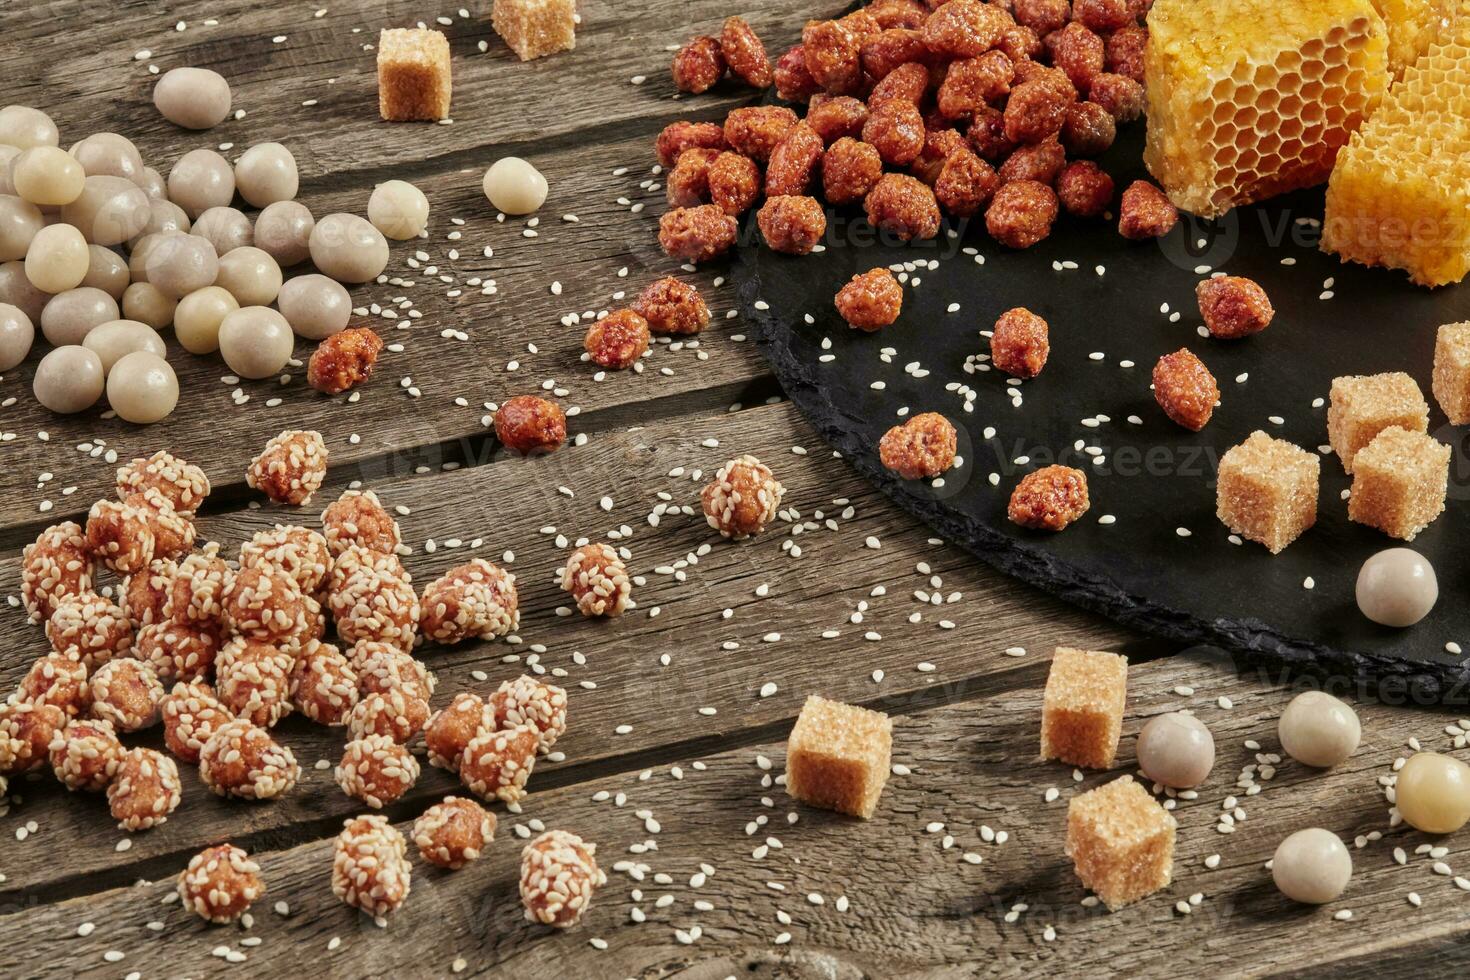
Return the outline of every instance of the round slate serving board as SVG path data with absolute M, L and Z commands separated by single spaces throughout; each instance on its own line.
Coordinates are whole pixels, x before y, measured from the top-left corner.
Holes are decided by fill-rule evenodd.
M 1470 701 L 1470 664 L 1453 643 L 1470 649 L 1470 430 L 1449 425 L 1429 392 L 1436 326 L 1470 318 L 1470 285 L 1431 291 L 1412 286 L 1403 273 L 1345 265 L 1315 247 L 1324 200 L 1320 189 L 1281 197 L 1209 224 L 1186 216 L 1166 239 L 1132 244 L 1117 235 L 1116 222 L 1062 217 L 1048 240 L 1016 253 L 990 240 L 981 223 L 948 226 L 936 242 L 879 242 L 858 209 L 831 210 L 825 250 L 799 259 L 768 251 L 748 218 L 736 272 L 744 314 L 757 324 L 759 345 L 786 391 L 831 446 L 903 508 L 1004 572 L 1128 625 L 1184 642 L 1219 644 L 1260 664 L 1352 676 L 1380 696 L 1447 702 Z M 1394 540 L 1347 519 L 1347 477 L 1335 455 L 1323 455 L 1318 524 L 1277 557 L 1251 542 L 1235 546 L 1214 513 L 1218 457 L 1258 428 L 1307 448 L 1326 446 L 1326 399 L 1334 376 L 1387 371 L 1411 373 L 1431 403 L 1430 432 L 1455 448 L 1446 513 L 1412 543 L 1436 565 L 1442 597 L 1429 617 L 1408 631 L 1378 627 L 1357 611 L 1353 587 L 1362 561 Z M 941 412 L 958 426 L 962 466 L 945 475 L 942 487 L 899 479 L 880 465 L 875 446 L 903 410 Z M 1018 529 L 1005 516 L 1010 491 L 1024 473 L 1054 462 L 1077 466 L 1088 472 L 1092 510 L 1059 535 Z M 1022 405 L 1013 407 L 1006 376 L 997 371 L 965 371 L 968 356 L 989 353 L 982 331 L 1013 306 L 1026 306 L 1050 322 L 1051 355 L 1043 374 L 1021 386 Z M 1278 312 L 1265 333 L 1235 343 L 1202 338 L 1194 285 L 1215 269 L 1261 282 Z M 1221 385 L 1221 404 L 1202 433 L 1190 433 L 1168 421 L 1152 399 L 1151 370 L 1157 358 L 1186 345 L 1206 363 Z M 833 308 L 833 295 L 853 274 L 896 263 L 914 263 L 899 322 L 872 335 L 849 329 Z M 1141 123 L 1128 127 L 1101 162 L 1122 188 L 1143 172 Z

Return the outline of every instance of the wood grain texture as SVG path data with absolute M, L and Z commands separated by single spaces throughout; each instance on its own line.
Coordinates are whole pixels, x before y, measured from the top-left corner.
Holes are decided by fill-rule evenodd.
M 1465 937 L 1467 895 L 1413 850 L 1430 839 L 1408 829 L 1388 830 L 1387 807 L 1376 784 L 1411 735 L 1441 747 L 1443 718 L 1374 706 L 1361 707 L 1366 741 L 1347 765 L 1323 774 L 1284 761 L 1259 795 L 1247 796 L 1233 785 L 1242 767 L 1257 762 L 1248 738 L 1274 753 L 1280 690 L 1209 661 L 1175 658 L 1131 667 L 1129 705 L 1117 768 L 1074 782 L 1067 766 L 1035 761 L 1040 692 L 1034 684 L 895 718 L 894 759 L 912 772 L 891 778 L 873 821 L 863 822 L 804 807 L 771 782 L 784 767 L 781 741 L 679 760 L 681 780 L 665 765 L 532 794 L 520 815 L 504 815 L 497 841 L 483 861 L 453 875 L 415 868 L 413 894 L 384 931 L 335 900 L 329 890 L 330 841 L 258 855 L 270 892 L 255 910 L 256 947 L 236 946 L 247 932 L 208 927 L 160 899 L 173 887 L 168 880 L 23 912 L 0 922 L 0 934 L 31 937 L 25 975 L 100 968 L 105 950 L 124 951 L 123 967 L 146 974 L 208 971 L 211 950 L 223 944 L 247 953 L 252 970 L 268 973 L 310 955 L 337 976 L 447 971 L 462 956 L 471 975 L 859 977 L 962 975 L 984 962 L 987 973 L 1035 976 L 1035 971 L 1263 975 L 1305 964 L 1326 965 L 1392 949 L 1451 952 Z M 1172 887 L 1115 914 L 1081 904 L 1086 896 L 1061 849 L 1068 798 L 1132 768 L 1134 736 L 1149 716 L 1190 707 L 1213 727 L 1218 764 L 1197 799 L 1177 801 L 1178 837 Z M 520 838 L 544 826 L 576 831 L 595 841 L 609 879 L 580 928 L 564 934 L 533 927 L 522 920 L 515 890 Z M 1263 865 L 1282 836 L 1307 825 L 1324 825 L 1349 841 L 1357 871 L 1343 899 L 1321 909 L 1290 905 L 1277 894 Z M 1236 793 L 1249 817 L 1234 835 L 1216 833 L 1223 798 Z M 1470 860 L 1464 839 L 1447 838 L 1444 861 L 1455 867 Z M 981 826 L 1010 835 L 1003 845 L 983 841 Z M 699 888 L 689 882 L 703 863 L 714 869 Z M 1197 893 L 1203 897 L 1186 915 L 1173 906 Z M 1386 836 L 1353 848 L 1353 837 L 1375 831 Z M 702 932 L 691 946 L 679 941 L 696 924 Z M 74 935 L 84 920 L 97 926 L 88 938 Z M 1394 847 L 1407 851 L 1407 867 L 1394 862 Z M 1418 910 L 1405 900 L 1411 890 L 1424 899 Z M 1060 789 L 1056 802 L 1042 801 L 1049 787 Z M 271 911 L 283 899 L 290 915 Z
M 436 708 L 462 689 L 488 691 L 536 663 L 570 691 L 571 732 L 560 743 L 568 761 L 537 768 L 537 779 L 560 785 L 645 757 L 651 761 L 772 737 L 814 689 L 855 701 L 875 699 L 902 710 L 1043 679 L 1044 658 L 1056 642 L 1159 653 L 1160 647 L 1016 586 L 930 538 L 820 447 L 788 403 L 723 416 L 676 419 L 636 430 L 608 433 L 546 458 L 498 460 L 486 466 L 398 479 L 365 478 L 389 506 L 409 508 L 399 522 L 414 553 L 404 559 L 419 588 L 472 553 L 500 561 L 512 551 L 521 595 L 521 642 L 421 648 L 420 655 L 439 676 Z M 295 718 L 280 730 L 307 773 L 305 784 L 279 802 L 251 807 L 217 800 L 187 771 L 183 807 L 163 828 L 135 837 L 125 857 L 108 849 L 120 837 L 101 799 L 67 793 L 49 777 L 22 788 L 27 801 L 9 817 L 36 820 L 64 838 L 107 842 L 54 862 L 44 848 L 0 839 L 0 900 L 66 895 L 95 885 L 95 875 L 123 883 L 224 835 L 295 841 L 319 835 L 355 806 L 314 763 L 339 760 L 344 734 Z M 786 518 L 757 539 L 740 543 L 719 540 L 699 512 L 698 490 L 724 460 L 745 451 L 767 460 L 787 487 Z M 555 578 L 574 541 L 601 538 L 622 527 L 631 572 L 646 579 L 633 590 L 638 607 L 615 622 L 563 616 L 568 600 Z M 325 490 L 304 513 L 281 508 L 246 509 L 201 520 L 201 535 L 221 542 L 230 556 L 255 531 L 282 521 L 318 526 L 317 513 L 336 493 Z M 18 608 L 0 615 L 0 684 L 13 685 L 47 643 Z M 404 811 L 452 787 L 454 781 L 428 766 Z M 646 520 L 662 493 L 695 512 L 665 514 L 655 529 Z M 0 588 L 18 591 L 18 560 L 0 561 Z M 1002 653 L 1011 646 L 1033 651 L 1020 659 Z

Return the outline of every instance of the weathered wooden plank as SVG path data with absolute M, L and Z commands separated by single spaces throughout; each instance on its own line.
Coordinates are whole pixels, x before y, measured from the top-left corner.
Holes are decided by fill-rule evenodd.
M 881 697 L 905 709 L 1041 680 L 1041 651 L 1060 641 L 1107 649 L 1134 636 L 1003 578 L 955 550 L 940 546 L 821 447 L 788 403 L 728 414 L 673 419 L 632 431 L 610 432 L 546 458 L 500 460 L 478 468 L 389 480 L 365 474 L 389 506 L 402 506 L 408 568 L 420 584 L 468 557 L 469 547 L 449 548 L 454 538 L 495 560 L 512 551 L 521 589 L 521 643 L 425 650 L 424 658 L 440 674 L 439 705 L 461 689 L 491 689 L 535 661 L 571 691 L 572 730 L 561 744 L 569 761 L 538 768 L 537 780 L 560 785 L 596 772 L 771 737 L 771 727 L 788 723 L 814 687 L 848 699 Z M 52 896 L 94 886 L 98 874 L 120 883 L 205 841 L 242 833 L 291 842 L 311 838 L 353 808 L 324 772 L 312 772 L 307 785 L 278 803 L 249 808 L 214 800 L 189 773 L 183 807 L 165 827 L 136 838 L 125 858 L 108 849 L 119 837 L 101 801 L 68 795 L 50 780 L 22 787 L 27 800 L 8 819 L 37 820 L 51 839 L 99 841 L 58 861 L 32 841 L 0 840 L 0 901 L 28 894 Z M 708 529 L 698 509 L 697 491 L 724 459 L 749 450 L 769 462 L 787 486 L 787 519 L 753 542 L 724 542 Z M 647 578 L 633 593 L 640 608 L 613 623 L 557 615 L 567 596 L 552 582 L 573 541 L 621 529 L 633 573 Z M 0 681 L 13 684 L 46 643 L 18 609 L 0 617 Z M 202 520 L 203 535 L 232 544 L 282 519 L 316 525 L 317 505 L 305 516 L 270 507 L 215 516 Z M 304 766 L 340 757 L 342 734 L 293 720 L 282 725 L 283 738 Z M 419 802 L 451 785 L 439 773 L 427 772 L 412 798 Z M 13 553 L 0 563 L 0 590 L 17 590 L 19 560 Z M 653 529 L 646 519 L 664 493 L 670 507 L 693 506 L 695 516 L 667 512 Z M 1010 647 L 1035 648 L 1028 658 L 1003 655 Z M 1129 649 L 1158 653 L 1159 647 L 1135 641 Z
M 448 971 L 459 957 L 473 974 L 625 976 L 951 976 L 985 962 L 987 972 L 1018 977 L 1039 971 L 1259 975 L 1375 953 L 1440 950 L 1464 941 L 1466 895 L 1414 850 L 1429 838 L 1409 830 L 1388 830 L 1387 808 L 1374 777 L 1388 774 L 1409 735 L 1442 747 L 1441 717 L 1378 706 L 1360 706 L 1366 741 L 1348 764 L 1328 773 L 1307 771 L 1288 760 L 1254 797 L 1234 785 L 1242 767 L 1257 762 L 1248 738 L 1277 753 L 1273 722 L 1285 700 L 1281 689 L 1207 661 L 1175 658 L 1134 666 L 1118 770 L 1074 783 L 1067 767 L 1035 761 L 1040 692 L 1036 685 L 896 718 L 894 760 L 911 771 L 891 780 L 873 821 L 860 822 L 796 805 L 772 779 L 784 765 L 782 741 L 678 761 L 681 779 L 667 765 L 531 795 L 521 815 L 504 817 L 500 839 L 480 865 L 449 875 L 415 869 L 414 893 L 384 931 L 335 901 L 329 890 L 330 841 L 259 855 L 271 893 L 257 910 L 250 948 L 241 930 L 208 928 L 160 900 L 172 885 L 166 881 L 35 909 L 0 920 L 0 935 L 28 939 L 23 975 L 102 969 L 106 950 L 124 952 L 123 969 L 201 973 L 220 944 L 243 951 L 257 970 L 282 969 L 310 954 L 336 976 Z M 1067 799 L 1132 767 L 1134 736 L 1148 716 L 1188 706 L 1212 725 L 1219 754 L 1215 771 L 1194 800 L 1178 800 L 1179 836 L 1171 888 L 1113 915 L 1090 906 L 1062 851 Z M 521 918 L 515 891 L 519 836 L 543 825 L 577 831 L 596 841 L 610 878 L 579 929 L 561 934 L 532 927 Z M 1262 865 L 1283 835 L 1308 825 L 1324 825 L 1347 838 L 1388 831 L 1353 851 L 1357 872 L 1343 900 L 1321 908 L 1294 906 L 1280 898 Z M 1235 794 L 1249 815 L 1238 834 L 1216 833 L 1223 799 Z M 1456 867 L 1470 859 L 1464 837 L 1448 837 L 1443 860 Z M 1007 833 L 1005 843 L 985 842 L 981 827 Z M 97 927 L 86 939 L 74 935 L 82 921 Z M 1187 915 L 1173 906 L 1201 894 Z M 1408 852 L 1407 867 L 1394 862 L 1395 846 Z M 277 899 L 289 903 L 286 917 L 270 910 Z M 690 881 L 704 864 L 713 869 L 701 883 Z M 1423 897 L 1422 909 L 1404 900 L 1410 890 Z M 1054 785 L 1061 796 L 1048 804 L 1042 793 Z

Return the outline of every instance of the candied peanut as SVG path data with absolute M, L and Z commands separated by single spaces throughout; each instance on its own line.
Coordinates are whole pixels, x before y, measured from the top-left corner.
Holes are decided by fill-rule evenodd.
M 1014 72 L 1011 59 L 999 51 L 993 50 L 974 58 L 958 60 L 950 63 L 937 95 L 937 105 L 940 112 L 946 119 L 961 119 L 972 114 L 983 105 L 1003 97 L 1008 93 Z
M 697 36 L 675 54 L 671 69 L 674 83 L 679 90 L 695 94 L 704 93 L 722 78 L 726 70 L 726 62 L 723 56 L 719 39 L 709 36 Z
M 1064 28 L 1045 36 L 1045 43 L 1051 55 L 1053 66 L 1062 70 L 1081 93 L 1087 91 L 1093 78 L 1104 70 L 1105 46 L 1102 38 L 1075 20 Z
M 1019 180 L 1003 184 L 995 194 L 986 213 L 986 227 L 991 236 L 1008 247 L 1019 249 L 1029 247 L 1046 238 L 1057 215 L 1058 207 L 1056 195 L 1047 185 L 1027 180 Z
M 826 214 L 818 201 L 808 196 L 783 195 L 768 198 L 757 214 L 757 222 L 768 247 L 777 252 L 798 255 L 808 255 L 826 232 Z
M 735 109 L 726 118 L 724 136 L 730 148 L 760 162 L 765 162 L 774 148 L 798 122 L 796 114 L 788 108 L 775 106 L 753 106 Z
M 1081 517 L 1090 507 L 1086 474 L 1078 469 L 1053 464 L 1024 476 L 1013 492 L 1008 505 L 1008 517 L 1013 523 L 1026 528 L 1059 532 Z
M 1012 24 L 1007 26 L 996 49 L 1002 51 L 1015 63 L 1036 58 L 1044 48 L 1040 37 L 1032 28 L 1018 24 Z
M 1065 150 L 1055 137 L 1037 143 L 1019 147 L 1004 161 L 998 172 L 1002 182 L 1025 180 L 1050 185 L 1054 184 L 1066 161 Z
M 1060 131 L 1065 120 L 1067 106 L 1075 100 L 1075 92 L 1063 87 L 1050 77 L 1037 77 L 1020 83 L 1012 88 L 1004 109 L 1004 130 L 1007 138 L 1018 143 L 1036 143 L 1056 135 Z
M 990 200 L 1002 182 L 994 169 L 966 147 L 960 147 L 946 159 L 934 187 L 936 198 L 945 211 L 957 217 L 970 217 L 977 214 Z
M 1152 7 L 1154 0 L 1127 0 L 1130 17 L 1136 21 L 1144 21 Z
M 309 384 L 318 391 L 335 395 L 368 381 L 385 342 L 369 327 L 347 328 L 321 341 L 309 360 L 307 376 Z
M 744 18 L 732 15 L 724 22 L 719 42 L 724 59 L 730 71 L 751 86 L 760 89 L 771 87 L 773 80 L 773 69 L 764 45 Z
M 1212 336 L 1221 339 L 1236 339 L 1258 333 L 1269 325 L 1274 315 L 1274 308 L 1262 287 L 1248 278 L 1222 275 L 1201 281 L 1196 288 L 1197 302 L 1206 327 Z
M 1067 152 L 1074 156 L 1090 157 L 1100 155 L 1112 145 L 1116 135 L 1116 123 L 1109 111 L 1095 102 L 1087 101 L 1069 104 L 1061 133 L 1061 141 Z
M 872 111 L 863 127 L 862 135 L 863 141 L 873 146 L 886 165 L 899 166 L 910 164 L 924 148 L 926 133 L 923 118 L 915 104 L 897 99 L 884 103 Z
M 843 205 L 857 202 L 865 198 L 882 175 L 882 161 L 876 149 L 856 139 L 845 137 L 833 143 L 824 156 L 822 170 L 823 190 L 826 201 L 834 205 Z
M 835 307 L 851 328 L 872 332 L 895 322 L 901 311 L 903 295 L 901 287 L 890 270 L 880 267 L 855 276 L 835 295 Z
M 960 58 L 975 57 L 996 46 L 1010 20 L 1001 9 L 978 0 L 950 0 L 929 16 L 922 30 L 925 43 L 932 53 Z
M 930 12 L 917 0 L 873 0 L 865 9 L 872 18 L 884 29 L 902 28 L 913 29 L 922 27 Z
M 1018 306 L 1003 313 L 995 323 L 991 340 L 991 360 L 995 368 L 1014 377 L 1026 379 L 1037 377 L 1045 366 L 1049 353 L 1049 329 L 1046 320 L 1027 309 Z
M 1153 369 L 1153 383 L 1155 399 L 1168 417 L 1177 424 L 1192 431 L 1200 431 L 1209 421 L 1220 395 L 1216 380 L 1204 364 L 1185 347 L 1176 352 L 1161 357 Z
M 1178 219 L 1178 211 L 1161 190 L 1146 181 L 1136 180 L 1123 192 L 1120 205 L 1119 231 L 1123 237 L 1136 240 L 1163 236 L 1173 228 Z
M 903 64 L 927 62 L 932 56 L 924 42 L 920 30 L 893 28 L 885 30 L 862 45 L 860 53 L 862 66 L 865 73 L 874 80 L 882 80 Z
M 513 397 L 501 404 L 495 413 L 494 424 L 497 439 L 507 448 L 522 454 L 554 451 L 564 443 L 566 438 L 566 421 L 564 412 L 557 404 L 538 396 L 523 395 Z
M 864 43 L 883 31 L 882 25 L 865 8 L 859 8 L 840 18 L 838 22 L 852 33 L 860 43 Z
M 867 100 L 867 106 L 871 112 L 892 101 L 904 101 L 917 106 L 923 99 L 930 85 L 931 77 L 929 70 L 921 64 L 909 63 L 896 68 L 875 85 Z
M 881 177 L 864 201 L 865 212 L 868 220 L 874 227 L 892 234 L 902 241 L 934 238 L 938 233 L 941 221 L 938 205 L 932 190 L 916 178 L 908 175 L 888 173 Z
M 644 289 L 632 306 L 633 310 L 645 319 L 652 333 L 662 335 L 682 335 L 697 334 L 707 326 L 710 320 L 710 311 L 695 287 L 672 277 L 665 277 L 654 282 Z
M 889 429 L 879 441 L 879 458 L 884 467 L 909 480 L 939 477 L 954 464 L 957 448 L 957 433 L 955 427 L 943 415 L 927 411 Z
M 669 125 L 662 130 L 656 140 L 656 150 L 659 163 L 666 168 L 673 167 L 682 153 L 689 148 L 702 147 L 722 150 L 728 148 L 722 126 L 712 122 L 701 122 L 679 121 Z
M 1004 117 L 1000 110 L 986 106 L 977 110 L 967 133 L 967 139 L 972 149 L 983 159 L 996 160 L 1008 155 L 1016 144 L 1005 134 Z
M 820 96 L 813 99 L 805 123 L 821 137 L 825 146 L 845 137 L 858 137 L 869 114 L 868 107 L 860 100 L 847 96 Z
M 822 137 L 810 126 L 803 122 L 793 127 L 771 153 L 765 176 L 765 192 L 768 197 L 805 194 L 821 161 L 825 145 Z
M 908 170 L 911 174 L 932 187 L 936 185 L 945 164 L 951 155 L 960 150 L 969 150 L 969 145 L 956 129 L 935 129 L 927 131 L 924 148 Z
M 1145 52 L 1149 35 L 1145 28 L 1131 24 L 1116 31 L 1106 41 L 1105 65 L 1106 71 L 1127 77 L 1140 84 L 1145 82 Z
M 649 324 L 642 316 L 632 310 L 623 309 L 614 311 L 596 322 L 590 327 L 584 339 L 584 346 L 593 361 L 602 367 L 617 370 L 629 368 L 648 351 L 650 336 Z
M 681 153 L 674 168 L 667 174 L 666 195 L 670 207 L 696 207 L 709 201 L 709 184 L 708 177 L 710 166 L 724 151 L 705 148 L 692 148 Z
M 1039 35 L 1044 36 L 1062 28 L 1069 22 L 1071 12 L 1068 0 L 1013 0 L 1013 14 L 1017 23 L 1033 30 Z
M 759 165 L 749 158 L 726 150 L 718 156 L 707 172 L 707 183 L 711 202 L 726 215 L 739 216 L 751 207 L 760 194 L 761 176 Z
M 697 263 L 711 260 L 725 254 L 735 243 L 738 232 L 737 220 L 714 205 L 703 205 L 699 207 L 675 209 L 668 212 L 660 219 L 659 242 L 668 256 Z
M 777 61 L 773 70 L 773 79 L 779 98 L 789 102 L 804 103 L 822 89 L 812 77 L 806 65 L 804 47 L 799 44 L 786 51 Z
M 1072 18 L 1098 34 L 1107 34 L 1132 23 L 1133 17 L 1129 10 L 1127 0 L 1073 0 Z
M 1103 214 L 1111 202 L 1114 192 L 1114 183 L 1111 177 L 1094 162 L 1089 160 L 1069 163 L 1058 178 L 1056 186 L 1057 195 L 1063 208 L 1070 214 L 1081 217 L 1097 217 Z
M 1104 72 L 1095 76 L 1089 91 L 1089 100 L 1101 106 L 1111 114 L 1116 122 L 1129 122 L 1137 119 L 1144 113 L 1145 93 L 1142 85 L 1133 79 L 1122 75 Z
M 860 90 L 863 82 L 863 71 L 861 61 L 861 40 L 848 26 L 836 20 L 807 22 L 802 33 L 802 46 L 808 73 L 823 90 L 833 95 L 851 95 Z

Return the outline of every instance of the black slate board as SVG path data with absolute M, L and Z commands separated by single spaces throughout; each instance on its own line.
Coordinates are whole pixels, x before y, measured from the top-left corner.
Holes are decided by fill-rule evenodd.
M 757 325 L 759 345 L 786 391 L 831 446 L 903 508 L 1006 573 L 1133 627 L 1183 642 L 1219 644 L 1264 669 L 1335 674 L 1382 698 L 1424 703 L 1470 701 L 1470 661 L 1447 644 L 1470 646 L 1470 537 L 1470 428 L 1450 427 L 1429 393 L 1436 326 L 1470 318 L 1470 286 L 1425 291 L 1401 273 L 1345 265 L 1315 247 L 1322 202 L 1320 188 L 1236 211 L 1214 224 L 1187 217 L 1159 242 L 1128 243 L 1112 223 L 1063 217 L 1048 240 L 1016 253 L 991 241 L 979 223 L 926 243 L 876 242 L 859 209 L 831 211 L 825 250 L 800 259 L 768 251 L 749 220 L 735 273 L 745 314 Z M 1357 571 L 1367 556 L 1400 543 L 1346 519 L 1348 479 L 1335 456 L 1324 455 L 1318 524 L 1278 557 L 1252 543 L 1234 545 L 1215 515 L 1215 471 L 1219 456 L 1257 428 L 1310 449 L 1326 443 L 1326 399 L 1333 376 L 1391 371 L 1410 372 L 1431 402 L 1430 432 L 1455 448 L 1447 512 L 1410 545 L 1434 561 L 1441 599 L 1427 620 L 1406 631 L 1379 627 L 1358 613 L 1353 594 Z M 959 428 L 962 467 L 947 474 L 943 488 L 898 479 L 879 464 L 875 445 L 903 408 L 941 412 Z M 1088 472 L 1093 509 L 1078 523 L 1057 536 L 1019 529 L 1004 518 L 1009 493 L 1022 474 L 1050 462 L 1077 465 Z M 1001 372 L 965 372 L 966 355 L 989 352 L 981 331 L 1011 306 L 1027 306 L 1050 323 L 1052 352 L 1044 373 L 1023 385 L 1023 407 L 1013 408 Z M 1220 342 L 1198 335 L 1197 266 L 1250 277 L 1265 286 L 1278 312 L 1267 332 L 1240 342 Z M 1201 357 L 1220 382 L 1222 403 L 1202 433 L 1190 434 L 1167 420 L 1153 401 L 1149 378 L 1156 358 L 1184 345 Z M 917 270 L 899 322 L 873 335 L 850 330 L 834 311 L 832 297 L 851 276 L 876 266 L 933 261 L 939 268 Z M 1141 176 L 1142 124 L 1128 130 L 1101 162 L 1122 187 Z M 1103 467 L 1073 449 L 1077 439 L 1106 451 Z M 956 384 L 974 389 L 973 412 L 965 412 Z M 1093 429 L 1080 423 L 1100 413 L 1112 419 Z M 916 379 L 905 367 L 916 360 L 930 374 Z M 1333 297 L 1319 298 L 1331 276 Z M 1166 301 L 1178 321 L 1159 311 Z

